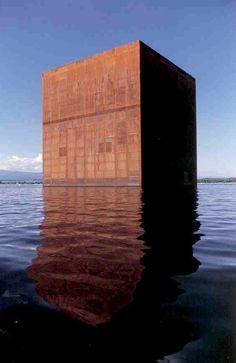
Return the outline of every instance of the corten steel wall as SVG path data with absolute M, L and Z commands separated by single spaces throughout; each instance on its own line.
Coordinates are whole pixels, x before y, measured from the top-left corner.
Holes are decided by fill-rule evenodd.
M 140 108 L 140 75 L 139 42 L 135 42 L 127 45 L 110 50 L 80 61 L 54 69 L 43 74 L 43 171 L 45 184 L 94 185 L 141 185 Z
M 196 185 L 196 123 L 195 82 L 194 78 L 140 41 L 137 41 L 99 54 L 83 60 L 48 71 L 43 76 L 43 159 L 44 185 L 141 185 L 152 192 L 158 184 L 173 186 Z
M 141 73 L 141 119 L 142 151 L 142 185 L 145 191 L 153 192 L 160 185 L 168 187 L 182 187 L 187 185 L 196 186 L 197 177 L 196 152 L 196 113 L 195 90 L 195 79 L 184 71 L 143 43 L 140 44 Z

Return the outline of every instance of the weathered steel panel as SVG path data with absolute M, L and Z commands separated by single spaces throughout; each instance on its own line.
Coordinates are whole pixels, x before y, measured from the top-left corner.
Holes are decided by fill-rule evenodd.
M 137 41 L 55 69 L 44 73 L 43 78 L 43 167 L 45 184 L 80 185 L 141 185 L 148 188 L 164 181 L 168 185 L 196 185 L 196 123 L 195 82 L 194 78 L 165 58 L 141 42 Z
M 144 189 L 154 192 L 158 185 L 182 187 L 186 185 L 196 186 L 196 116 L 195 93 L 195 79 L 177 66 L 146 45 L 142 43 L 140 44 L 141 90 L 141 107 L 142 163 L 142 185 Z
M 47 72 L 43 76 L 43 153 L 44 183 L 52 184 L 105 185 L 141 185 L 140 104 L 140 73 L 139 42 L 134 42 L 68 65 L 63 66 Z

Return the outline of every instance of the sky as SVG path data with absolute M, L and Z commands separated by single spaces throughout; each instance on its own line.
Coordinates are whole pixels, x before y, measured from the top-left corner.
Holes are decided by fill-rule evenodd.
M 198 176 L 236 176 L 236 0 L 83 0 L 0 0 L 0 169 L 36 171 L 41 170 L 42 158 L 42 148 L 41 73 L 47 70 L 138 39 L 143 41 L 196 78 L 197 94 L 197 120 Z

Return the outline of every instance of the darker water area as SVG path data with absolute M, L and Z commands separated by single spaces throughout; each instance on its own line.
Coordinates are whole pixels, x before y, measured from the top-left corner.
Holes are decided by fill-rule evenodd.
M 0 362 L 84 362 L 205 363 L 236 362 L 235 344 L 236 252 L 236 184 L 203 184 L 198 186 L 198 191 L 188 190 L 160 190 L 155 198 L 135 187 L 87 187 L 83 188 L 69 187 L 43 187 L 39 185 L 0 185 Z

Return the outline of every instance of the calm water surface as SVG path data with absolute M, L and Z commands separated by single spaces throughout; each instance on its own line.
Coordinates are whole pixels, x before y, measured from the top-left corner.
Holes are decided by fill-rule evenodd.
M 156 200 L 149 199 L 137 188 L 43 188 L 39 186 L 22 186 L 0 185 L 0 353 L 2 362 L 146 362 L 196 363 L 215 362 L 236 362 L 236 303 L 236 184 L 204 184 L 198 186 L 198 195 L 190 193 L 178 195 L 161 192 Z

